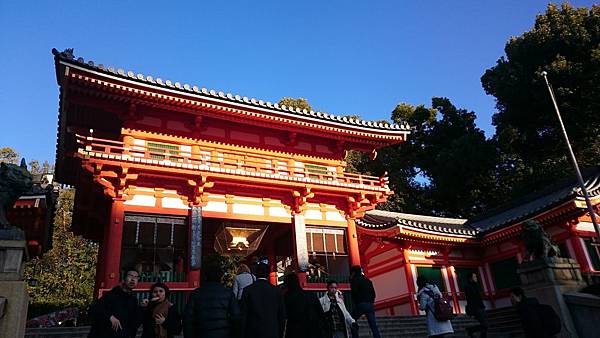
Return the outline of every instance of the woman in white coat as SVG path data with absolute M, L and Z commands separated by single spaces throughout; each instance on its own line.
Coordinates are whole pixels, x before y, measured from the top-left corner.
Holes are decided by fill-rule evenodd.
M 328 337 L 335 338 L 351 338 L 351 330 L 358 330 L 358 325 L 347 310 L 344 303 L 341 292 L 338 291 L 338 285 L 336 281 L 329 281 L 327 284 L 327 292 L 324 296 L 320 298 L 320 302 L 326 317 L 326 329 Z
M 419 276 L 417 279 L 417 285 L 419 289 L 417 293 L 417 298 L 419 305 L 419 309 L 426 312 L 428 333 L 429 337 L 434 338 L 443 338 L 445 334 L 454 333 L 451 322 L 449 320 L 445 321 L 438 321 L 435 317 L 433 312 L 434 306 L 434 296 L 442 297 L 442 293 L 437 286 L 428 283 L 424 276 Z

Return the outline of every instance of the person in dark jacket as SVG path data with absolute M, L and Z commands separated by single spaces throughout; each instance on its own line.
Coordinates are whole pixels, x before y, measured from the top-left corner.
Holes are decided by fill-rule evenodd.
M 374 338 L 381 338 L 380 333 L 377 325 L 375 316 L 374 303 L 376 295 L 372 282 L 363 274 L 361 267 L 357 265 L 351 268 L 351 280 L 350 278 L 352 302 L 354 303 L 353 318 L 357 320 L 364 315 L 366 315 L 368 323 Z M 353 328 L 352 333 L 352 338 L 358 338 L 358 331 Z
M 191 294 L 185 309 L 183 320 L 184 334 L 184 338 L 226 338 L 237 337 L 237 331 L 239 326 L 240 312 L 238 303 L 232 291 L 221 284 L 221 279 L 223 275 L 221 268 L 215 265 L 209 265 L 204 268 L 202 272 L 205 278 L 202 286 L 194 290 Z
M 539 311 L 540 305 L 537 299 L 526 297 L 522 288 L 518 287 L 511 289 L 510 295 L 511 302 L 516 308 L 520 318 L 527 338 L 550 338 L 555 336 L 546 333 L 546 325 L 550 325 L 550 323 L 545 323 Z
M 143 328 L 142 338 L 172 338 L 181 332 L 181 317 L 175 306 L 169 302 L 169 297 L 170 291 L 167 285 L 160 283 L 156 283 L 151 286 L 150 290 L 151 300 L 144 299 L 141 305 L 145 307 L 142 324 Z
M 464 286 L 467 304 L 466 307 L 466 311 L 467 315 L 474 317 L 480 324 L 466 328 L 469 336 L 473 338 L 474 332 L 480 332 L 480 338 L 486 338 L 488 326 L 486 318 L 485 306 L 482 299 L 480 289 L 478 283 L 478 277 L 476 273 L 471 273 L 466 286 Z
M 285 308 L 287 316 L 287 321 L 285 338 L 303 338 L 307 337 L 316 338 L 325 338 L 323 334 L 324 326 L 324 313 L 316 294 L 305 291 L 301 288 L 298 276 L 294 273 L 284 276 L 284 282 L 286 286 L 286 291 L 284 296 Z
M 247 338 L 282 338 L 284 333 L 286 315 L 285 312 L 285 307 L 281 290 L 277 287 L 270 284 L 268 279 L 270 271 L 269 265 L 260 263 L 256 265 L 256 274 L 257 280 L 251 285 L 245 288 L 242 298 L 242 337 Z
M 120 285 L 116 286 L 105 294 L 98 300 L 93 303 L 90 309 L 90 316 L 92 320 L 92 326 L 88 338 L 132 338 L 136 336 L 137 330 L 141 323 L 141 314 L 142 312 L 137 300 L 132 291 L 138 285 L 139 273 L 134 269 L 130 268 L 125 271 L 125 276 Z

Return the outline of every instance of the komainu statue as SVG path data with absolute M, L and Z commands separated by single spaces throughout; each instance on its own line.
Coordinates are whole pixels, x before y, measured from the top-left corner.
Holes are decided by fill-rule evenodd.
M 525 261 L 529 261 L 546 258 L 557 257 L 560 255 L 560 250 L 556 244 L 554 244 L 539 222 L 530 219 L 523 224 L 522 237 L 526 251 Z
M 9 209 L 12 208 L 17 199 L 25 192 L 30 190 L 32 187 L 32 179 L 31 175 L 28 171 L 24 159 L 22 159 L 20 167 L 14 164 L 0 163 L 0 238 L 9 239 L 24 239 L 14 237 L 23 237 L 23 231 L 9 224 L 6 216 Z

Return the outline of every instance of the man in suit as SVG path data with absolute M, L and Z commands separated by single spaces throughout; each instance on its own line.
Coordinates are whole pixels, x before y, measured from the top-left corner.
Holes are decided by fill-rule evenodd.
M 268 279 L 270 271 L 268 264 L 260 263 L 256 265 L 256 281 L 245 288 L 242 298 L 242 329 L 244 338 L 282 338 L 284 333 L 285 323 L 285 307 L 282 294 L 279 288 L 270 284 Z

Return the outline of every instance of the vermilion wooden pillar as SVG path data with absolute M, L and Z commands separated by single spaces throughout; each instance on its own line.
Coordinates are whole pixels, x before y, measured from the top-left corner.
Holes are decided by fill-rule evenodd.
M 271 284 L 276 286 L 278 282 L 277 269 L 277 265 L 276 256 L 274 252 L 275 251 L 271 249 L 269 252 L 268 256 L 269 264 L 270 271 L 269 280 Z
M 118 285 L 120 277 L 120 264 L 122 243 L 123 223 L 124 216 L 123 205 L 123 200 L 116 199 L 118 200 L 113 200 L 109 222 L 109 223 L 105 230 L 103 243 L 104 247 L 102 251 L 102 259 L 103 269 L 101 269 L 103 275 L 103 279 L 102 283 L 104 288 L 108 289 Z
M 356 225 L 354 219 L 349 218 L 347 221 L 348 246 L 350 264 L 351 266 L 360 265 L 360 254 L 357 235 Z
M 461 310 L 460 303 L 458 297 L 458 291 L 459 291 L 456 286 L 456 275 L 455 275 L 453 266 L 447 266 L 446 269 L 447 278 L 448 278 L 449 287 L 452 293 L 452 297 L 455 309 L 459 314 Z
M 406 279 L 408 290 L 410 294 L 410 305 L 411 311 L 413 315 L 419 315 L 419 311 L 415 299 L 416 291 L 415 282 L 411 265 L 409 261 L 408 249 L 403 249 L 403 254 L 405 271 Z
M 567 240 L 573 249 L 576 257 L 575 258 L 577 262 L 580 266 L 582 272 L 591 272 L 592 268 L 589 263 L 588 257 L 586 251 L 585 245 L 582 238 L 578 236 L 572 236 Z

